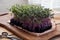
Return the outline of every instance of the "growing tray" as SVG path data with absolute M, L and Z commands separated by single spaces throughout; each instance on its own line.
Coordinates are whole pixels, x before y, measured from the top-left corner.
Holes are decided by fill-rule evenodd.
M 54 21 L 50 21 L 52 22 L 52 28 L 49 29 L 41 33 L 33 32 L 31 32 L 19 26 L 17 26 L 13 24 L 13 26 L 14 26 L 19 29 L 21 29 L 21 30 L 26 32 L 32 35 L 38 36 L 43 35 L 50 32 L 55 30 L 56 27 Z

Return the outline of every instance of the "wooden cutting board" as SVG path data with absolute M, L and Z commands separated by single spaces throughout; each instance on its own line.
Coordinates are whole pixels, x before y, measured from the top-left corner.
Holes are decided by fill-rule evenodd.
M 4 26 L 2 27 L 8 30 L 12 32 L 10 33 L 12 33 L 18 37 L 19 37 L 25 40 L 47 40 L 56 35 L 60 34 L 60 29 L 59 31 L 60 27 L 58 26 L 56 26 L 56 30 L 46 34 L 41 36 L 35 36 L 28 33 L 26 33 L 26 32 L 16 28 L 16 27 L 9 25 L 8 20 L 12 19 L 11 18 L 11 15 L 7 14 L 9 15 L 1 16 L 0 19 L 0 23 L 3 23 L 1 24 L 0 25 Z M 2 25 L 3 24 L 5 25 Z

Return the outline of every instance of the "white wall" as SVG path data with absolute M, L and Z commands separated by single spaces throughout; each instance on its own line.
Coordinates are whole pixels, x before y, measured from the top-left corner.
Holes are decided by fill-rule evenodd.
M 58 8 L 59 10 L 60 6 L 60 0 L 0 0 L 0 12 L 8 12 L 8 10 L 12 5 L 17 4 L 28 4 L 29 1 L 29 4 L 41 4 L 41 5 L 46 7 L 49 8 L 53 9 L 54 8 Z
M 8 12 L 9 8 L 13 5 L 16 4 L 27 4 L 29 2 L 26 0 L 0 0 L 0 12 Z
M 60 0 L 28 0 L 30 1 L 29 4 L 41 4 L 41 5 L 46 7 L 49 8 L 53 9 L 54 8 L 60 8 Z
M 45 7 L 48 8 L 52 8 L 52 0 L 29 0 L 29 4 L 40 4 Z
M 53 8 L 60 8 L 60 0 L 53 0 Z
M 29 4 L 41 4 L 41 0 L 28 0 Z
M 52 6 L 53 0 L 42 0 L 41 5 L 47 8 L 48 8 L 52 9 L 53 5 Z

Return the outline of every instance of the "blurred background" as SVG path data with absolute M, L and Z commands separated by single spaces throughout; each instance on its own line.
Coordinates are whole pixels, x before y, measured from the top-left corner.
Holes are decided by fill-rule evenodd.
M 3 12 L 9 12 L 9 9 L 12 5 L 17 4 L 21 4 L 19 5 L 24 4 L 38 4 L 44 6 L 46 8 L 48 8 L 60 11 L 60 0 L 0 0 L 0 13 Z

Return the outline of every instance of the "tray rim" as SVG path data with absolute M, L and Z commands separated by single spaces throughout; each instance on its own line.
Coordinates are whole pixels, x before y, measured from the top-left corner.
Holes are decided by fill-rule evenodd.
M 15 27 L 24 31 L 32 35 L 37 36 L 41 36 L 50 32 L 54 31 L 56 28 L 55 24 L 51 29 L 50 29 L 42 33 L 36 33 L 28 31 L 20 27 L 15 25 Z
M 54 20 L 52 19 L 51 18 L 52 28 L 47 30 L 47 31 L 40 33 L 31 32 L 25 29 L 24 29 L 21 27 L 14 25 L 17 29 L 21 29 L 21 30 L 26 32 L 32 35 L 36 36 L 40 36 L 46 34 L 55 30 L 56 28 L 56 24 Z M 10 19 L 9 22 L 10 24 Z

